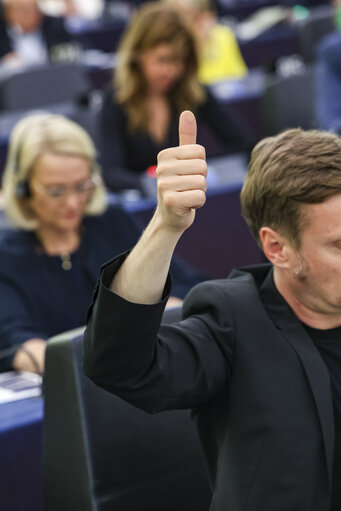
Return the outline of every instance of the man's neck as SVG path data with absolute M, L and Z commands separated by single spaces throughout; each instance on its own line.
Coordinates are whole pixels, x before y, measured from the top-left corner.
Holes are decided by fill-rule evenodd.
M 295 285 L 291 285 L 280 271 L 274 266 L 274 282 L 278 291 L 291 308 L 300 321 L 313 328 L 324 330 L 335 328 L 341 325 L 341 312 L 326 312 L 321 310 L 316 306 L 310 305 L 309 297 L 304 294 L 303 286 L 298 283 Z

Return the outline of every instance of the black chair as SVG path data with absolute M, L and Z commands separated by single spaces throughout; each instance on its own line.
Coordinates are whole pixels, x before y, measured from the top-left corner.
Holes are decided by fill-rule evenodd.
M 309 15 L 305 20 L 301 21 L 299 26 L 300 52 L 306 62 L 311 63 L 316 60 L 316 51 L 318 44 L 321 40 L 324 37 L 335 30 L 335 11 L 331 5 L 324 5 L 312 9 Z
M 19 110 L 40 108 L 54 104 L 58 104 L 68 102 L 78 102 L 82 100 L 87 93 L 89 88 L 88 81 L 84 73 L 84 69 L 80 64 L 72 63 L 64 64 L 49 64 L 35 67 L 3 76 L 0 79 L 0 109 L 5 110 Z
M 316 127 L 315 112 L 315 67 L 307 67 L 297 73 L 287 77 L 269 76 L 266 83 L 262 99 L 262 112 L 264 131 L 265 136 L 276 134 L 281 131 L 288 128 L 300 127 L 304 129 L 308 129 Z
M 44 440 L 45 466 L 44 477 L 45 511 L 190 511 L 208 511 L 211 496 L 198 440 L 188 411 L 173 411 L 150 415 L 126 403 L 117 397 L 97 387 L 84 375 L 81 367 L 82 349 L 82 336 L 67 335 L 56 338 L 48 343 L 46 358 L 46 370 L 44 383 L 45 399 Z M 171 322 L 180 314 L 177 310 L 166 313 L 166 319 Z

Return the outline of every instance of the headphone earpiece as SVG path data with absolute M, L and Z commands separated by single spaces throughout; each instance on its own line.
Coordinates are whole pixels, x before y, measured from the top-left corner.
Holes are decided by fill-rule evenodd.
M 20 181 L 22 182 L 18 182 L 16 186 L 16 195 L 17 197 L 26 198 L 30 197 L 31 194 L 28 181 Z
M 24 131 L 19 139 L 17 144 L 17 148 L 15 153 L 13 167 L 13 174 L 18 175 L 20 171 L 20 164 L 21 156 L 25 139 L 26 129 Z M 24 181 L 20 181 L 16 184 L 15 193 L 16 196 L 22 198 L 28 198 L 31 194 L 29 184 L 27 180 L 22 180 Z

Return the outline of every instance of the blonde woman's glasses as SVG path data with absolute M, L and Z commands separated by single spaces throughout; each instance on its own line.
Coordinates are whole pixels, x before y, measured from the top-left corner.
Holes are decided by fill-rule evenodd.
M 64 201 L 70 192 L 76 195 L 81 198 L 85 197 L 93 191 L 102 179 L 98 176 L 94 176 L 86 180 L 77 183 L 71 187 L 64 185 L 43 185 L 39 183 L 35 183 L 32 189 L 54 201 Z

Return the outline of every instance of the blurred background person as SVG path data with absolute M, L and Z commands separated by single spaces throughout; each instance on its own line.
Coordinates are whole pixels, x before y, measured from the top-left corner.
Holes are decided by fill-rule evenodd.
M 65 60 L 75 59 L 79 56 L 80 48 L 78 44 L 72 42 L 71 37 L 64 26 L 64 19 L 45 15 L 40 8 L 38 0 L 2 0 L 2 7 L 0 21 L 0 58 L 2 64 L 17 66 L 26 66 L 34 64 L 43 64 L 50 61 Z
M 173 6 L 181 10 L 193 27 L 197 36 L 199 45 L 199 80 L 205 84 L 210 84 L 221 80 L 232 79 L 239 79 L 245 77 L 248 71 L 242 55 L 235 35 L 232 29 L 225 25 L 218 23 L 214 2 L 211 0 L 163 0 L 164 4 Z
M 205 123 L 212 133 L 223 143 L 227 153 L 240 150 L 250 143 L 251 136 L 247 127 L 240 118 L 224 112 L 210 92 L 201 85 L 198 79 L 198 55 L 195 37 L 188 23 L 179 11 L 159 3 L 145 3 L 135 14 L 128 25 L 118 50 L 113 86 L 105 96 L 99 122 L 99 145 L 101 161 L 105 182 L 110 189 L 116 191 L 128 188 L 139 188 L 139 177 L 150 167 L 155 165 L 158 152 L 166 147 L 177 145 L 178 141 L 177 125 L 180 112 L 187 109 L 195 111 L 199 124 L 198 140 L 201 144 L 200 122 Z
M 317 68 L 316 91 L 316 113 L 319 126 L 323 129 L 336 133 L 341 134 L 341 32 L 338 31 L 326 37 L 319 45 L 317 51 Z
M 43 11 L 54 16 L 77 17 L 84 19 L 95 19 L 100 17 L 103 13 L 105 4 L 104 0 L 41 0 L 40 4 Z
M 0 332 L 1 370 L 17 369 L 43 372 L 46 339 L 58 333 L 84 325 L 100 266 L 112 257 L 113 253 L 118 254 L 134 245 L 141 234 L 140 228 L 129 214 L 117 205 L 107 206 L 107 196 L 95 158 L 95 148 L 86 131 L 75 123 L 61 116 L 52 114 L 37 114 L 26 117 L 18 123 L 12 132 L 8 157 L 3 180 L 3 191 L 6 213 L 14 228 L 0 234 Z M 169 304 L 178 305 L 192 286 L 204 278 L 183 262 L 175 261 L 172 266 L 174 281 L 174 297 Z

